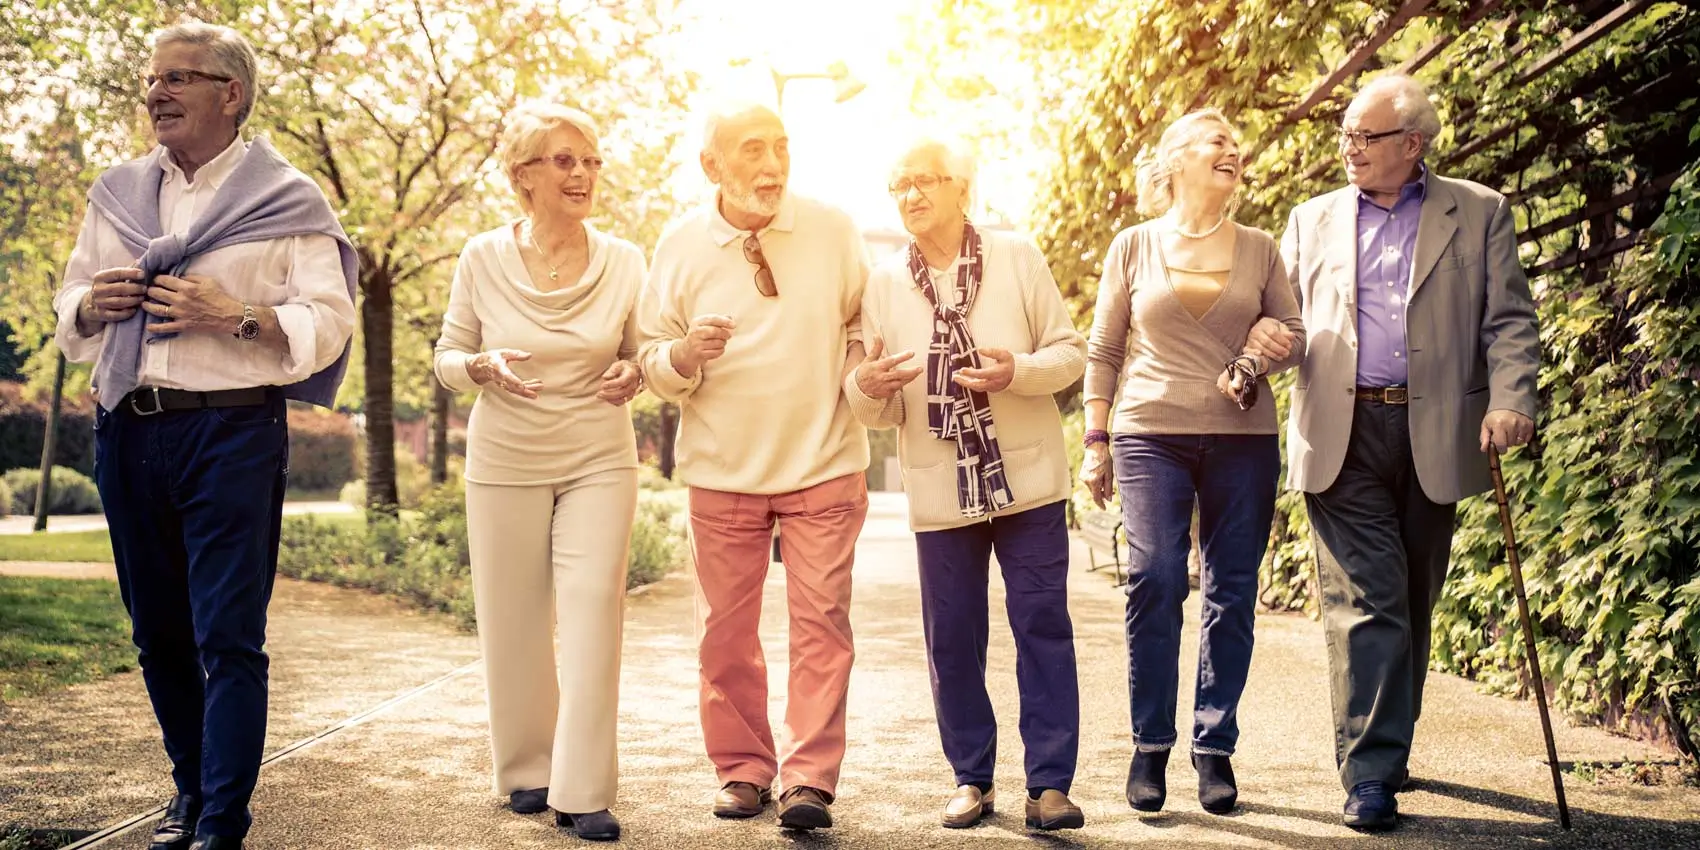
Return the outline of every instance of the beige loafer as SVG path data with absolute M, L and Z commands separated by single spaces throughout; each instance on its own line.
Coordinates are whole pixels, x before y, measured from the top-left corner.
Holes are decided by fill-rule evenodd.
M 959 829 L 971 827 L 985 817 L 994 814 L 995 788 L 982 793 L 976 786 L 965 784 L 957 788 L 944 807 L 941 818 L 942 825 L 946 828 Z

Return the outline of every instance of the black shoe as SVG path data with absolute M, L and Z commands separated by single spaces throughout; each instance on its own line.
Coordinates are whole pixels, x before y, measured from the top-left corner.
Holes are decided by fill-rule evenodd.
M 162 818 L 157 824 L 150 839 L 149 850 L 185 850 L 194 839 L 196 826 L 201 806 L 199 798 L 192 795 L 178 794 L 171 799 Z
M 1395 777 L 1395 781 L 1390 783 L 1395 790 L 1395 793 L 1403 793 L 1412 791 L 1417 788 L 1417 780 L 1412 776 L 1407 768 L 1403 770 Z
M 1136 749 L 1129 770 L 1126 789 L 1127 799 L 1131 806 L 1138 811 L 1155 812 L 1162 809 L 1166 796 L 1166 770 L 1170 750 L 1144 751 Z
M 604 809 L 596 812 L 577 814 L 559 812 L 555 814 L 556 825 L 560 828 L 573 830 L 580 839 L 595 841 L 612 841 L 620 839 L 621 829 L 619 821 L 609 810 Z
M 242 850 L 242 839 L 213 835 L 205 835 L 198 838 L 189 846 L 188 850 Z
M 547 798 L 548 788 L 517 790 L 510 793 L 510 807 L 513 813 L 526 815 L 540 813 L 548 809 Z
M 1388 784 L 1380 781 L 1359 782 L 1351 789 L 1344 807 L 1343 820 L 1348 827 L 1363 831 L 1380 831 L 1393 828 L 1397 821 L 1397 807 L 1395 798 Z
M 1205 810 L 1213 814 L 1226 814 L 1234 810 L 1237 800 L 1237 786 L 1229 756 L 1223 755 L 1194 753 L 1191 758 L 1199 777 L 1199 800 Z

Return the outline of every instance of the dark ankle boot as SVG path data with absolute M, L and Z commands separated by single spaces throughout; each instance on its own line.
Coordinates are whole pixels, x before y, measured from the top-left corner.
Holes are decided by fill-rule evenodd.
M 1129 768 L 1126 791 L 1128 801 L 1134 809 L 1146 812 L 1155 812 L 1162 809 L 1166 796 L 1166 770 L 1170 750 L 1144 751 L 1136 750 Z
M 1198 773 L 1199 800 L 1205 811 L 1215 814 L 1226 814 L 1233 810 L 1237 801 L 1237 786 L 1229 756 L 1223 755 L 1193 753 L 1192 758 L 1193 764 Z

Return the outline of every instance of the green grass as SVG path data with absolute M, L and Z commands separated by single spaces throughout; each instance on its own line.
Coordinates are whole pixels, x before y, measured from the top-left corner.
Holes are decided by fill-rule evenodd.
M 103 530 L 82 532 L 51 532 L 34 534 L 0 535 L 0 561 L 93 562 L 110 563 L 113 559 L 108 531 Z
M 0 576 L 0 701 L 7 701 L 133 669 L 136 664 L 136 651 L 130 640 L 130 625 L 115 582 L 105 581 Z

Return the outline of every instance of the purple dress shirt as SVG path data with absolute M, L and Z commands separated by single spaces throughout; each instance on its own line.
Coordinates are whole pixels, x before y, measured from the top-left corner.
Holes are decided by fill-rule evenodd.
M 1406 310 L 1422 204 L 1426 191 L 1427 170 L 1423 168 L 1417 180 L 1404 186 L 1392 209 L 1383 208 L 1360 191 L 1358 198 L 1357 230 L 1358 254 L 1357 274 L 1358 386 L 1378 387 L 1404 385 L 1408 382 L 1408 351 L 1406 343 Z

